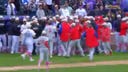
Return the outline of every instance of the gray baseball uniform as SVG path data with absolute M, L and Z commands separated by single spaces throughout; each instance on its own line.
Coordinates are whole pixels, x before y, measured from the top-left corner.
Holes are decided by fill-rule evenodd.
M 55 39 L 54 41 L 55 37 L 55 31 L 56 31 L 54 26 L 52 25 L 46 25 L 45 30 L 44 28 L 45 32 L 46 30 L 47 36 L 49 39 L 50 52 L 50 56 L 54 55 L 53 54 L 54 44 Z
M 36 41 L 36 44 L 40 51 L 39 50 L 40 54 L 39 52 L 40 56 L 40 60 L 44 60 L 44 58 L 46 62 L 49 62 L 49 51 L 46 44 L 49 40 L 48 37 L 44 36 L 40 36 Z

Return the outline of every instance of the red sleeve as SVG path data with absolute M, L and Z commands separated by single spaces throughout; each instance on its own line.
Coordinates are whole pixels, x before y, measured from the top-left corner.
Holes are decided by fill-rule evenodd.
M 87 28 L 86 22 L 83 27 L 83 31 L 85 32 Z
M 80 24 L 79 26 L 79 29 L 80 33 L 84 32 L 83 28 Z
M 127 25 L 127 30 L 128 28 L 128 23 Z
M 47 48 L 49 48 L 49 44 L 48 41 L 45 41 L 44 44 Z
M 110 35 L 111 31 L 108 27 L 106 31 L 107 32 L 106 35 L 109 39 L 110 37 Z

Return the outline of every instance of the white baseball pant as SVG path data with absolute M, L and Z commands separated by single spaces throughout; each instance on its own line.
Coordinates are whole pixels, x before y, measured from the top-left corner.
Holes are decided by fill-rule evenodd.
M 6 40 L 6 35 L 5 34 L 1 34 L 0 37 L 0 38 L 2 42 L 2 46 L 3 50 L 5 50 L 7 45 Z
M 54 46 L 52 45 L 54 45 L 54 41 L 53 40 L 49 40 L 50 52 L 50 56 L 54 55 L 53 54 L 53 50 Z
M 103 47 L 104 49 L 104 53 L 106 54 L 110 54 L 108 53 L 112 52 L 111 45 L 110 47 L 110 42 L 102 42 Z
M 61 45 L 62 47 L 61 48 L 63 51 L 64 56 L 67 55 L 68 51 L 68 42 L 62 42 L 61 40 Z
M 102 53 L 103 51 L 102 45 L 102 41 L 100 40 L 99 39 L 99 44 L 98 49 L 99 53 Z
M 127 41 L 126 36 L 122 35 L 124 36 L 120 36 L 120 42 L 121 52 L 126 52 L 127 47 L 126 46 L 127 42 L 126 39 Z
M 0 38 L 0 53 L 2 50 L 2 42 Z
M 34 44 L 33 40 L 28 39 L 26 40 L 25 41 L 25 45 L 27 48 L 27 52 L 31 54 L 33 50 L 33 42 Z
M 89 51 L 89 60 L 92 61 L 94 56 L 95 48 L 90 48 Z
M 119 41 L 120 37 L 119 32 L 115 32 L 115 41 L 116 47 L 116 51 L 117 53 L 120 49 L 120 39 Z
M 12 35 L 8 35 L 8 49 L 11 49 L 12 45 Z
M 19 47 L 19 36 L 13 35 L 12 38 L 12 45 L 11 50 L 11 54 L 16 53 L 18 53 Z
M 71 49 L 75 46 L 77 46 L 78 50 L 79 49 L 81 56 L 84 56 L 84 52 L 80 44 L 80 39 L 76 39 L 78 40 L 71 40 L 69 43 L 68 51 L 67 52 L 67 56 L 70 56 L 71 52 Z
M 49 62 L 49 52 L 48 48 L 39 48 L 40 54 L 39 52 L 40 56 L 40 60 L 42 60 L 43 62 L 44 58 L 46 62 Z

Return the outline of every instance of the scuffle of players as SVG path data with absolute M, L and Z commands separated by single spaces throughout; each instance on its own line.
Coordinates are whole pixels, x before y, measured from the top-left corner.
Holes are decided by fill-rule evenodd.
M 81 57 L 85 56 L 85 53 L 88 53 L 89 59 L 91 61 L 93 60 L 93 56 L 97 49 L 99 53 L 103 53 L 106 55 L 112 55 L 112 50 L 111 46 L 112 40 L 115 40 L 115 46 L 116 44 L 115 51 L 118 52 L 125 52 L 127 51 L 128 41 L 128 16 L 126 15 L 125 17 L 121 17 L 121 15 L 117 15 L 117 19 L 112 23 L 110 21 L 109 17 L 97 16 L 96 17 L 90 16 L 79 16 L 75 15 L 69 16 L 61 16 L 57 15 L 53 17 L 42 17 L 38 20 L 34 15 L 30 20 L 30 16 L 13 17 L 15 16 L 10 17 L 6 17 L 0 16 L 0 52 L 8 52 L 12 54 L 17 53 L 21 53 L 22 58 L 25 59 L 27 55 L 30 59 L 30 61 L 34 61 L 33 57 L 32 59 L 32 54 L 33 50 L 36 54 L 40 54 L 39 65 L 40 67 L 40 64 L 44 59 L 46 56 L 46 64 L 48 61 L 50 56 L 51 59 L 55 54 L 59 56 L 71 57 L 72 56 L 76 54 L 80 54 Z M 113 35 L 115 39 L 110 40 Z M 45 57 L 43 56 L 46 55 Z

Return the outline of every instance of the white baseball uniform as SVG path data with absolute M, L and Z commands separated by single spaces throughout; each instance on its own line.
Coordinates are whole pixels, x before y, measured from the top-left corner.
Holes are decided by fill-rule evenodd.
M 25 29 L 27 30 L 23 30 L 22 35 L 23 36 L 22 39 L 23 37 L 22 41 L 23 39 L 22 44 L 26 45 L 27 49 L 28 52 L 31 53 L 32 53 L 33 49 L 33 45 L 34 41 L 33 36 L 37 35 L 36 34 L 32 29 Z

